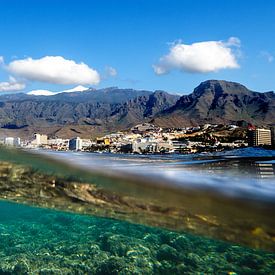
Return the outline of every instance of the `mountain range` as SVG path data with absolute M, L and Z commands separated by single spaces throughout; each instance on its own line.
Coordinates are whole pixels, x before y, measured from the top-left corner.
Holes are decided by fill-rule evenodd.
M 207 80 L 194 89 L 191 94 L 179 96 L 162 91 L 152 91 L 128 89 L 121 89 L 114 87 L 103 89 L 90 89 L 78 92 L 73 90 L 61 93 L 48 94 L 48 96 L 22 93 L 4 95 L 0 96 L 0 135 L 5 135 L 29 137 L 35 132 L 45 133 L 52 136 L 66 137 L 79 136 L 85 137 L 102 135 L 110 132 L 127 129 L 139 123 L 151 122 L 162 127 L 175 127 L 194 126 L 207 123 L 223 124 L 234 123 L 243 120 L 259 126 L 273 124 L 275 120 L 275 92 L 255 92 L 238 83 L 218 80 Z

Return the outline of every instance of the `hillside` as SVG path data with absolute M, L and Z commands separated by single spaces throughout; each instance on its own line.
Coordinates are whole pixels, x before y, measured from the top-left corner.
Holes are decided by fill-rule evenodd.
M 129 89 L 107 88 L 108 89 L 94 90 L 83 92 L 64 93 L 51 96 L 38 96 L 22 94 L 6 95 L 0 97 L 0 114 L 1 136 L 18 135 L 27 137 L 33 134 L 33 132 L 40 132 L 57 136 L 67 136 L 69 137 L 77 135 L 83 136 L 90 135 L 98 135 L 110 131 L 114 131 L 131 127 L 137 123 L 148 120 L 158 113 L 175 105 L 180 96 L 173 95 L 160 91 L 153 92 L 147 91 L 140 91 Z
M 40 132 L 60 137 L 85 136 L 91 136 L 100 135 L 112 131 L 127 129 L 138 123 L 149 121 L 163 127 L 180 127 L 211 123 L 220 124 L 233 123 L 242 120 L 258 125 L 265 125 L 275 123 L 275 92 L 260 93 L 251 91 L 241 84 L 225 81 L 209 80 L 200 84 L 191 94 L 180 96 L 170 94 L 163 91 L 141 91 L 130 89 L 120 89 L 115 87 L 97 90 L 91 89 L 84 92 L 61 93 L 51 96 L 40 96 L 21 94 L 4 95 L 0 97 L 0 136 L 11 135 L 19 135 L 27 138 L 35 132 Z
M 178 127 L 182 125 L 195 125 L 207 123 L 223 123 L 233 123 L 237 121 L 244 120 L 253 124 L 260 125 L 264 125 L 274 123 L 275 119 L 275 96 L 274 92 L 259 93 L 251 91 L 244 86 L 238 83 L 214 80 L 209 80 L 202 83 L 189 95 L 185 95 L 180 98 L 175 105 L 159 114 L 158 114 L 154 122 L 162 126 L 167 125 Z

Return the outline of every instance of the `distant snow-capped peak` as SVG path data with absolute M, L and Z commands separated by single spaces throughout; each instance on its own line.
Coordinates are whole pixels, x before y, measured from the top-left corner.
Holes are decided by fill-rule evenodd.
M 57 94 L 48 90 L 33 90 L 27 93 L 28 95 L 43 96 L 49 96 Z
M 63 93 L 78 92 L 82 92 L 88 90 L 88 88 L 81 85 L 79 85 L 75 87 L 74 88 L 65 90 L 58 92 L 56 93 Z
M 27 93 L 28 95 L 43 96 L 50 96 L 55 95 L 60 93 L 64 93 L 79 92 L 83 92 L 87 90 L 88 90 L 88 88 L 81 85 L 79 85 L 73 88 L 57 92 L 51 92 L 53 91 L 39 89 L 37 90 L 33 90 Z

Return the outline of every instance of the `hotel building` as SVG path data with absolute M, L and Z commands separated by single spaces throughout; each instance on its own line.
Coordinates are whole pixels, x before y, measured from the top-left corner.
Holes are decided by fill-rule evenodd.
M 250 130 L 248 134 L 248 145 L 253 147 L 263 145 L 271 145 L 271 131 L 268 129 L 262 129 L 258 128 L 254 130 Z

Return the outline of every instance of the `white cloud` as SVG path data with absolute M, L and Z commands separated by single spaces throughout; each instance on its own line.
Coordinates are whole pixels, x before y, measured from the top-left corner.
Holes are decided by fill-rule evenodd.
M 61 91 L 55 92 L 54 92 L 47 90 L 43 90 L 39 89 L 37 90 L 33 90 L 27 93 L 28 95 L 32 95 L 41 96 L 41 95 L 46 96 L 50 96 L 55 95 L 60 93 L 64 93 L 79 92 L 84 92 L 88 90 L 88 88 L 80 85 L 79 85 L 75 87 L 74 88 Z
M 100 81 L 100 76 L 98 72 L 90 67 L 84 63 L 77 63 L 72 60 L 67 60 L 60 56 L 46 56 L 40 59 L 35 59 L 29 58 L 18 60 L 13 61 L 6 67 L 10 72 L 31 81 L 37 81 L 56 84 L 73 85 L 87 85 L 98 84 Z
M 227 42 L 223 42 L 225 45 L 230 46 L 234 46 L 239 47 L 241 46 L 241 42 L 239 38 L 235 37 L 230 37 Z
M 5 92 L 18 91 L 22 90 L 26 87 L 25 83 L 20 82 L 15 79 L 16 78 L 10 77 L 9 76 L 9 81 L 5 82 L 0 82 L 0 92 Z
M 153 66 L 155 73 L 159 75 L 168 73 L 172 70 L 176 69 L 187 72 L 192 73 L 203 73 L 216 72 L 222 69 L 232 69 L 239 68 L 239 65 L 237 61 L 237 53 L 234 52 L 234 48 L 240 48 L 240 40 L 234 37 L 230 37 L 227 41 L 209 41 L 194 43 L 190 45 L 184 44 L 180 42 L 172 44 L 170 48 L 170 52 L 166 55 L 160 58 L 159 63 Z
M 267 62 L 272 63 L 274 60 L 274 56 L 270 53 L 267 51 L 261 51 L 260 54 L 260 56 L 267 60 Z
M 0 56 L 0 64 L 4 64 L 4 57 L 2 56 Z
M 117 74 L 117 70 L 114 68 L 110 66 L 107 66 L 105 69 L 105 70 L 107 77 L 115 77 Z

